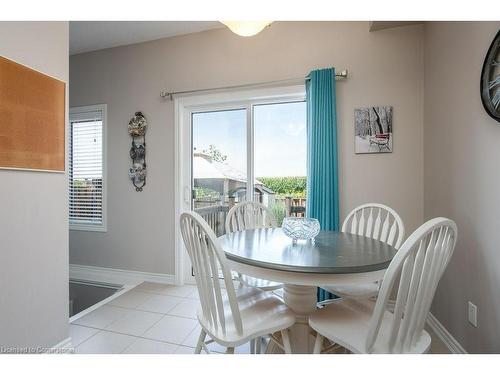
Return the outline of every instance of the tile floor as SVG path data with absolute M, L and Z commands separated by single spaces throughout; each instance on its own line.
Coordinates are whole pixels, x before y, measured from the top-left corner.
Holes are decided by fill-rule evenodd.
M 200 330 L 195 314 L 199 304 L 198 294 L 194 286 L 183 286 L 179 287 L 152 283 L 143 283 L 70 324 L 70 334 L 76 353 L 92 354 L 96 353 L 159 354 L 193 354 Z M 214 343 L 209 345 L 210 351 L 221 353 L 225 352 L 225 348 Z M 250 353 L 249 344 L 236 348 L 236 353 Z
M 96 353 L 109 354 L 119 353 L 134 354 L 193 354 L 200 330 L 196 317 L 196 311 L 199 301 L 195 286 L 175 286 L 151 283 L 143 283 L 70 324 L 70 335 L 76 353 L 92 354 Z M 438 339 L 433 337 L 432 353 L 448 353 L 446 346 Z M 225 353 L 225 348 L 213 342 L 209 347 L 213 353 Z M 249 344 L 245 344 L 234 351 L 238 354 L 245 354 L 250 352 Z

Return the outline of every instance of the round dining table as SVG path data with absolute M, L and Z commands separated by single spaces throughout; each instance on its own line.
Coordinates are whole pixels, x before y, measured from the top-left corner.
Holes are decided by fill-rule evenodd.
M 222 235 L 219 239 L 232 270 L 253 277 L 284 283 L 283 301 L 296 313 L 296 324 L 291 328 L 290 337 L 293 353 L 312 353 L 312 345 L 308 317 L 317 307 L 317 287 L 324 285 L 341 285 L 374 282 L 381 280 L 389 264 L 396 252 L 395 248 L 383 242 L 367 237 L 333 231 L 321 231 L 315 239 L 295 242 L 284 234 L 281 228 L 263 228 L 252 230 L 245 230 Z

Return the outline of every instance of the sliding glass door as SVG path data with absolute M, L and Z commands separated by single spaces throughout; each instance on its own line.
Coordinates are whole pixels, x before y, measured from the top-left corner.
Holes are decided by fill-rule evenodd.
M 281 102 L 280 101 L 248 102 L 220 109 L 215 105 L 191 112 L 192 153 L 191 157 L 192 173 L 192 209 L 200 214 L 209 224 L 218 237 L 225 233 L 224 223 L 228 210 L 236 204 L 245 200 L 257 201 L 269 207 L 277 218 L 279 225 L 285 216 L 301 216 L 305 215 L 306 189 L 306 106 L 303 100 Z
M 208 223 L 217 236 L 225 235 L 225 219 L 230 208 L 243 201 L 261 202 L 272 210 L 280 223 L 285 216 L 304 216 L 307 196 L 306 187 L 306 120 L 305 85 L 296 86 L 263 88 L 237 92 L 231 91 L 174 98 L 176 150 L 176 214 L 178 218 L 182 212 L 192 210 L 201 215 Z M 176 283 L 194 282 L 191 266 L 178 227 L 176 231 L 175 267 Z

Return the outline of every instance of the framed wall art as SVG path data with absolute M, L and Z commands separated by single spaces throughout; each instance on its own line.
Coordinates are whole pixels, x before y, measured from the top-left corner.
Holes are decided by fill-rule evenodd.
M 354 113 L 355 121 L 355 154 L 376 153 L 389 153 L 393 151 L 393 123 L 392 118 L 393 110 L 392 106 L 380 106 L 376 107 L 357 108 Z

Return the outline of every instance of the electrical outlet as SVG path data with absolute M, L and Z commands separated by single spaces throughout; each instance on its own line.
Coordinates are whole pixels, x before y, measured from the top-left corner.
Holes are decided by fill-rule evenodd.
M 468 304 L 468 319 L 469 323 L 475 327 L 477 327 L 477 306 L 473 304 L 473 303 L 469 301 Z

